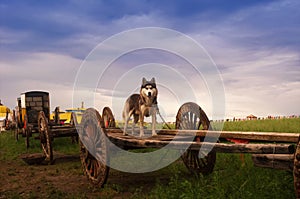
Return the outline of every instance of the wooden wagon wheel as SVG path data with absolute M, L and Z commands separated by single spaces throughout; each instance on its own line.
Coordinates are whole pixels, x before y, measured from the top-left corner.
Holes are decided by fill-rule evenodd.
M 178 111 L 176 118 L 176 129 L 181 129 L 196 130 L 200 128 L 201 124 L 204 130 L 208 130 L 210 122 L 204 111 L 195 103 L 189 102 L 182 105 Z M 201 173 L 204 174 L 208 174 L 212 172 L 215 164 L 216 158 L 216 152 L 212 151 L 203 157 L 199 158 L 199 150 L 193 150 L 188 149 L 182 156 L 183 161 L 190 172 L 197 174 Z M 194 141 L 201 141 L 199 137 L 196 137 Z
M 300 198 L 300 136 L 299 139 L 295 153 L 294 160 L 293 177 L 294 175 L 294 187 L 296 195 L 296 198 Z
M 104 122 L 105 128 L 114 127 L 116 127 L 115 120 L 115 119 L 111 110 L 109 107 L 106 107 L 103 109 L 102 116 Z
M 107 149 L 107 145 L 105 137 L 105 130 L 103 127 L 103 122 L 99 113 L 94 109 L 90 108 L 85 111 L 83 115 L 82 120 L 80 124 L 80 155 L 81 161 L 83 168 L 83 170 L 88 179 L 93 185 L 102 187 L 106 183 L 109 171 L 109 167 L 107 165 L 108 161 Z M 96 159 L 93 155 L 96 155 Z M 87 147 L 87 143 L 88 145 L 88 150 Z
M 43 151 L 46 157 L 46 159 L 48 159 L 51 165 L 53 162 L 53 158 L 52 141 L 52 137 L 51 132 L 49 128 L 47 119 L 43 111 L 41 111 L 38 116 L 38 128 L 40 136 L 40 140 Z

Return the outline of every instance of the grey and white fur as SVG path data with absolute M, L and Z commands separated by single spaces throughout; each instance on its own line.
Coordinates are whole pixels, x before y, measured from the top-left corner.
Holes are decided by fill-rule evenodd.
M 144 121 L 144 117 L 149 117 L 151 114 L 152 118 L 152 136 L 157 135 L 155 129 L 156 131 L 156 115 L 158 106 L 157 105 L 157 99 L 158 91 L 156 87 L 156 85 L 155 78 L 153 78 L 149 81 L 148 81 L 144 78 L 143 77 L 142 82 L 142 83 L 139 94 L 133 94 L 126 100 L 123 111 L 123 118 L 125 122 L 124 127 L 123 135 L 127 135 L 127 129 L 130 118 L 133 114 L 132 133 L 133 135 L 134 131 L 135 125 L 139 120 L 140 122 L 140 137 L 144 136 L 144 127 L 143 125 Z

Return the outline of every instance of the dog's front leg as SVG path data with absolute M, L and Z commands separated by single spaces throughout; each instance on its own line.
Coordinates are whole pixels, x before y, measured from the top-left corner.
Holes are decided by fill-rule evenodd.
M 153 136 L 157 135 L 156 130 L 156 107 L 152 107 L 152 112 L 151 110 L 152 114 L 152 136 Z
M 140 137 L 143 137 L 144 135 L 144 115 L 142 112 L 139 116 L 140 124 Z
M 124 128 L 123 135 L 127 135 L 127 130 L 128 124 L 130 117 L 125 117 L 125 121 Z
M 135 124 L 136 124 L 134 120 L 132 123 L 132 135 L 134 135 Z

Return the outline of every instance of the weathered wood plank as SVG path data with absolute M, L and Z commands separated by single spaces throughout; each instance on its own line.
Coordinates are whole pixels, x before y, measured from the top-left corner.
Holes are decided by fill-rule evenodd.
M 163 129 L 156 132 L 161 136 L 166 136 L 164 135 L 174 136 L 179 134 L 183 136 L 189 136 L 187 135 L 204 137 L 206 136 L 211 137 L 228 138 L 243 139 L 259 141 L 281 142 L 286 142 L 297 143 L 299 138 L 299 133 L 269 132 L 256 132 L 226 131 L 218 131 L 198 130 L 171 130 Z M 107 129 L 108 134 L 115 133 L 121 133 L 124 131 L 121 129 L 113 128 L 115 129 Z
M 71 124 L 67 124 L 63 125 L 49 125 L 50 129 L 58 129 L 71 128 L 73 127 L 74 128 Z
M 110 134 L 109 138 L 114 144 L 121 147 L 140 148 L 161 148 L 167 145 L 172 149 L 185 149 L 189 147 L 193 150 L 198 150 L 202 147 L 206 147 L 209 149 L 213 148 L 214 151 L 224 153 L 243 153 L 264 154 L 268 154 L 272 153 L 277 154 L 292 154 L 295 150 L 295 146 L 291 144 L 240 144 L 218 143 L 201 142 L 185 141 L 169 141 L 155 140 L 155 137 L 148 139 L 144 139 L 131 136 L 111 135 Z
M 253 162 L 255 166 L 260 167 L 277 169 L 291 171 L 293 170 L 294 162 L 294 155 L 280 154 L 253 154 L 252 157 Z
M 62 128 L 54 128 L 50 129 L 52 133 L 53 132 L 57 132 L 72 131 L 76 131 L 76 128 L 72 127 L 66 127 Z
M 69 137 L 78 135 L 77 130 L 76 128 L 72 127 L 65 127 L 63 128 L 56 128 L 50 129 L 51 133 L 52 136 L 55 137 Z

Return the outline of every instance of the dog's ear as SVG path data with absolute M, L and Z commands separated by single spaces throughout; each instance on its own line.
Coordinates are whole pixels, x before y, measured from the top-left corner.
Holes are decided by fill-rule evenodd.
M 143 76 L 142 82 L 142 86 L 146 86 L 144 85 L 148 82 L 147 81 Z
M 150 82 L 153 84 L 155 84 L 155 78 L 153 77 Z

